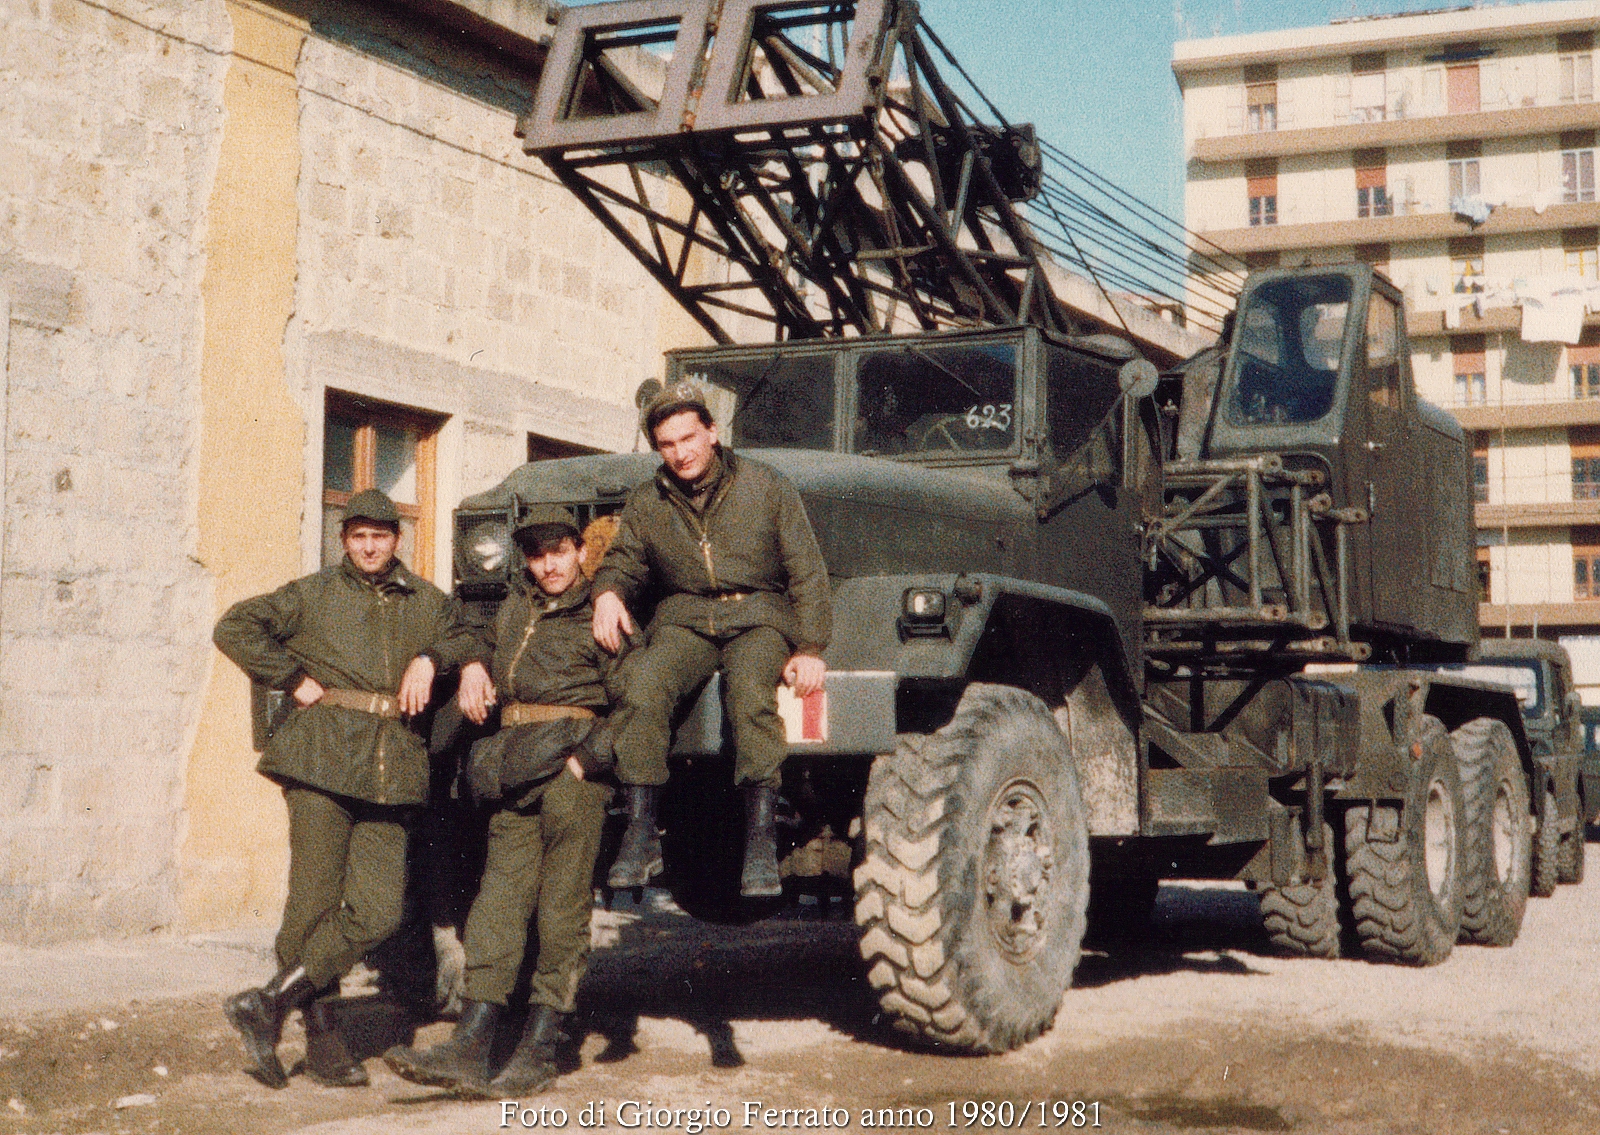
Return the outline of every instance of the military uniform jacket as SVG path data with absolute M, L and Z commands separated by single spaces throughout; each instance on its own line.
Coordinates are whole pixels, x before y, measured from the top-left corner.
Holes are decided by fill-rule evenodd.
M 795 650 L 819 654 L 830 640 L 832 607 L 827 569 L 797 490 L 777 469 L 721 449 L 721 474 L 710 488 L 703 512 L 697 510 L 685 490 L 664 470 L 631 493 L 622 512 L 619 530 L 594 581 L 594 592 L 614 591 L 632 608 L 653 578 L 666 593 L 656 611 L 655 624 L 682 626 L 710 635 L 764 625 L 778 630 Z
M 417 655 L 429 654 L 441 671 L 473 658 L 480 647 L 454 599 L 395 561 L 384 575 L 369 580 L 347 559 L 265 595 L 237 603 L 221 618 L 214 631 L 214 643 L 252 678 L 268 687 L 292 692 L 307 675 L 328 688 L 396 695 L 406 667 Z M 410 805 L 427 801 L 430 768 L 424 742 L 398 719 L 320 703 L 293 711 L 267 745 L 257 771 L 281 783 L 293 782 L 377 804 Z
M 590 582 L 581 578 L 555 599 L 545 596 L 524 572 L 484 632 L 480 660 L 489 662 L 499 705 L 517 702 L 539 705 L 587 707 L 602 717 L 620 699 L 619 662 L 596 643 L 592 630 L 593 609 Z M 576 757 L 589 778 L 609 771 L 614 761 L 605 724 L 594 719 L 565 719 L 506 727 L 474 745 L 468 768 L 469 785 L 478 800 L 494 800 L 508 794 L 513 797 L 560 772 L 569 754 Z

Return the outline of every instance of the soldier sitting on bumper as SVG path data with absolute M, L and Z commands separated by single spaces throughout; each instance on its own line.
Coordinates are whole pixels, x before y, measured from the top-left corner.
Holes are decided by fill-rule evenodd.
M 478 646 L 454 599 L 410 572 L 396 558 L 400 518 L 394 503 L 380 491 L 356 493 L 346 507 L 341 536 L 346 555 L 341 563 L 230 608 L 213 633 L 217 647 L 256 681 L 291 694 L 297 707 L 267 745 L 257 770 L 282 786 L 289 814 L 290 867 L 288 897 L 275 947 L 280 971 L 266 986 L 229 997 L 224 1011 L 243 1036 L 258 1079 L 277 1089 L 288 1083 L 275 1049 L 290 1010 L 305 1009 L 308 1074 L 330 1087 L 366 1084 L 366 1072 L 352 1060 L 324 1006 L 312 1002 L 400 924 L 409 822 L 429 791 L 429 762 L 423 741 L 401 722 L 427 708 L 436 671 L 473 658 Z
M 613 652 L 633 626 L 627 607 L 653 582 L 664 592 L 650 629 L 649 645 L 632 666 L 616 743 L 618 770 L 628 801 L 630 822 L 608 881 L 612 887 L 641 886 L 664 868 L 655 816 L 660 790 L 667 779 L 671 718 L 720 666 L 736 750 L 735 781 L 744 796 L 746 828 L 741 894 L 752 897 L 781 895 L 773 809 L 788 742 L 775 702 L 780 680 L 802 698 L 822 688 L 826 668 L 820 656 L 830 637 L 832 611 L 827 570 L 799 494 L 777 470 L 724 449 L 701 392 L 680 382 L 659 394 L 645 409 L 643 428 L 664 462 L 655 478 L 632 491 L 621 515 L 620 529 L 595 579 L 594 638 Z
M 466 925 L 466 1001 L 452 1038 L 428 1050 L 396 1047 L 384 1055 L 392 1070 L 409 1080 L 485 1098 L 515 1097 L 543 1090 L 558 1074 L 555 1057 L 589 953 L 593 874 L 610 788 L 593 780 L 611 768 L 609 732 L 597 719 L 611 701 L 618 663 L 592 639 L 590 585 L 580 568 L 585 544 L 569 511 L 548 505 L 534 509 L 514 533 L 528 569 L 497 613 L 484 653 L 492 659 L 493 680 L 480 661 L 464 666 L 459 698 L 463 714 L 480 724 L 499 699 L 501 730 L 474 746 L 467 775 L 476 798 L 502 801 L 491 820 L 485 873 Z M 488 1061 L 495 1034 L 523 960 L 530 917 L 537 913 L 538 955 L 530 992 L 531 1013 L 519 1045 L 505 1067 L 491 1081 Z

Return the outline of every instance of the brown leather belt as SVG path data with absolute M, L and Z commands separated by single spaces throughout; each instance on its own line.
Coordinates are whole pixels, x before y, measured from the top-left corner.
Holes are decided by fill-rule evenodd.
M 401 715 L 397 697 L 376 693 L 335 688 L 327 688 L 321 700 L 325 704 L 372 714 L 389 719 L 398 719 Z
M 501 726 L 506 727 L 549 722 L 566 719 L 593 719 L 596 715 L 592 709 L 580 706 L 547 705 L 513 702 L 505 705 L 501 711 Z

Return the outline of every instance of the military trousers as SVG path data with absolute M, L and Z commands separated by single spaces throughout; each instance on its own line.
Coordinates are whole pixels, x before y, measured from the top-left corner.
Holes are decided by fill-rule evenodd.
M 515 984 L 526 950 L 530 919 L 536 915 L 537 951 L 529 1001 L 565 1013 L 572 1012 L 590 948 L 594 869 L 611 788 L 579 779 L 565 769 L 539 790 L 536 799 L 497 811 L 490 820 L 486 860 L 480 888 L 468 918 L 465 931 L 466 997 L 476 1001 L 506 1005 Z
M 788 751 L 785 729 L 776 707 L 776 689 L 791 652 L 785 637 L 765 625 L 711 636 L 677 626 L 656 627 L 649 644 L 630 665 L 624 697 L 624 717 L 615 744 L 620 780 L 629 785 L 661 785 L 667 782 L 672 719 L 686 699 L 694 695 L 721 666 L 724 676 L 725 710 L 732 726 L 736 753 L 735 784 L 779 786 L 781 765 Z
M 312 985 L 320 990 L 334 984 L 368 951 L 390 936 L 400 924 L 405 890 L 408 826 L 415 809 L 372 804 L 298 785 L 284 788 L 289 820 L 290 861 L 288 895 L 275 948 L 282 969 L 303 966 Z

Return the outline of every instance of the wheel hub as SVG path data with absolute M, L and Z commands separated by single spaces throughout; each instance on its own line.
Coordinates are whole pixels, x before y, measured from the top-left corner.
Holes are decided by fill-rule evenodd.
M 1441 780 L 1436 779 L 1430 784 L 1424 811 L 1424 863 L 1430 892 L 1440 901 L 1444 901 L 1453 875 L 1456 840 L 1454 805 L 1448 789 Z
M 1013 960 L 1024 961 L 1042 947 L 1047 937 L 1045 906 L 1054 872 L 1053 842 L 1042 795 L 1034 785 L 1017 780 L 997 793 L 989 810 L 989 837 L 985 855 L 984 893 L 991 929 L 1003 952 Z

